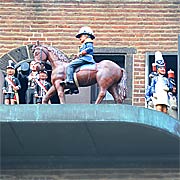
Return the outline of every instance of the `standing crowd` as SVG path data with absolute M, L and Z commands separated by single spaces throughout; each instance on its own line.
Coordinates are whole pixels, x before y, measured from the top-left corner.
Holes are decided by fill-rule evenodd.
M 29 75 L 24 75 L 21 70 L 16 77 L 15 76 L 15 67 L 13 61 L 9 60 L 8 65 L 6 69 L 6 75 L 3 87 L 4 101 L 5 104 L 12 104 L 10 105 L 16 104 L 14 103 L 19 104 L 19 95 L 23 95 L 20 93 L 22 89 L 23 88 L 25 88 L 25 91 L 22 91 L 25 94 L 23 103 L 30 104 L 42 104 L 42 100 L 51 86 L 51 84 L 47 81 L 48 75 L 46 70 L 44 69 L 40 71 L 38 71 L 38 65 L 35 61 L 31 61 L 30 66 L 30 71 Z M 21 79 L 25 80 L 25 85 L 26 87 L 22 87 L 20 83 Z

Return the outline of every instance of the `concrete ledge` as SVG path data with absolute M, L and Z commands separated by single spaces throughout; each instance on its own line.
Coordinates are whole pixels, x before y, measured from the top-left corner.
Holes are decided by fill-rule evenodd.
M 135 123 L 155 127 L 167 132 L 180 138 L 180 121 L 177 120 L 163 113 L 148 109 L 134 106 L 126 105 L 104 104 L 99 105 L 77 104 L 67 104 L 63 105 L 55 104 L 53 105 L 17 105 L 13 106 L 1 105 L 0 112 L 0 122 L 14 121 L 19 122 L 38 121 L 47 121 L 54 122 L 56 121 L 61 122 L 65 121 L 82 122 L 88 121 L 93 122 L 103 122 L 107 121 L 114 122 L 124 122 Z
M 179 145 L 180 135 L 180 122 L 165 114 L 151 110 L 127 105 L 112 105 L 108 104 L 96 105 L 75 104 L 71 105 L 65 105 L 20 105 L 10 106 L 2 105 L 0 110 L 1 142 L 2 167 L 16 166 L 23 165 L 24 166 L 36 164 L 40 166 L 52 164 L 56 164 L 62 167 L 77 166 L 97 166 L 101 167 L 111 165 L 128 167 L 133 165 L 160 166 L 179 167 L 178 161 L 180 153 Z

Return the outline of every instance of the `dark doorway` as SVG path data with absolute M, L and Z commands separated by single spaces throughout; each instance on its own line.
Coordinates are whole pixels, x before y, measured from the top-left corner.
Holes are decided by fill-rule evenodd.
M 114 62 L 120 66 L 120 67 L 125 68 L 125 55 L 123 54 L 95 54 L 94 57 L 95 61 L 98 62 L 102 61 L 103 60 L 110 60 Z
M 124 102 L 124 104 L 132 104 L 132 82 L 133 76 L 132 78 L 133 66 L 133 55 L 136 54 L 136 49 L 134 48 L 129 48 L 125 47 L 119 48 L 113 48 L 103 47 L 101 48 L 95 48 L 94 58 L 96 62 L 99 62 L 106 59 L 114 62 L 126 70 L 127 76 L 127 84 L 128 92 L 127 97 Z M 91 103 L 94 103 L 97 97 L 99 90 L 98 92 L 98 88 L 97 84 L 91 87 Z M 107 94 L 102 103 L 114 103 L 113 97 L 108 93 Z

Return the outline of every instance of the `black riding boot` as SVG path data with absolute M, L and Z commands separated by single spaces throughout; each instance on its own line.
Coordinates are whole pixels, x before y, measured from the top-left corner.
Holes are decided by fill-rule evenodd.
M 73 88 L 75 89 L 69 89 L 65 91 L 65 94 L 72 94 L 70 95 L 74 94 L 78 94 L 79 92 L 78 88 Z

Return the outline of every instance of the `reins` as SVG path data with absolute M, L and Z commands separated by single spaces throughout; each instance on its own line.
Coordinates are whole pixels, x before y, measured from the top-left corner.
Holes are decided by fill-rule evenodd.
M 45 63 L 44 61 L 43 63 L 42 54 L 42 53 L 46 53 L 45 54 L 48 58 L 48 53 L 45 51 L 41 45 L 37 45 L 39 46 L 35 47 L 35 49 L 39 48 L 40 50 L 40 65 L 44 65 Z

